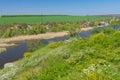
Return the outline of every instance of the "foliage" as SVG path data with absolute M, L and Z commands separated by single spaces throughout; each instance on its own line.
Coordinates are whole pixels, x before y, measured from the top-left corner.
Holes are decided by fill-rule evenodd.
M 54 80 L 58 78 L 62 77 L 66 75 L 69 68 L 69 64 L 64 60 L 60 58 L 59 59 L 56 57 L 50 57 L 54 59 L 53 60 L 50 67 L 44 70 L 42 70 L 42 71 L 39 75 L 38 79 L 43 80 Z M 54 60 L 55 60 L 55 61 L 54 62 Z M 57 62 L 57 63 L 56 64 L 56 62 Z M 48 73 L 49 73 L 49 74 L 48 75 Z
M 0 48 L 0 53 L 4 52 L 5 50 L 6 52 L 6 48 Z
M 11 30 L 10 29 L 6 29 L 5 33 L 1 36 L 4 37 L 11 37 L 12 35 L 11 34 Z
M 118 24 L 118 22 L 114 20 L 113 19 L 110 23 L 111 26 L 117 26 Z
M 25 52 L 23 56 L 26 58 L 31 56 L 31 53 L 29 52 Z
M 48 46 L 53 49 L 54 49 L 62 45 L 64 43 L 62 42 L 53 42 L 55 43 L 50 43 Z
M 42 40 L 31 40 L 33 41 L 29 41 L 25 42 L 27 43 L 27 51 L 32 52 L 45 46 L 41 41 Z M 34 47 L 33 48 L 33 46 L 34 46 Z
M 105 28 L 99 29 L 101 28 L 97 28 L 92 31 L 93 36 L 94 34 L 103 33 L 108 35 L 114 33 L 116 31 L 114 29 L 110 28 Z
M 36 24 L 30 27 L 26 27 L 25 28 L 26 24 L 20 24 L 23 25 L 17 28 L 12 27 L 12 25 L 9 26 L 6 30 L 2 31 L 1 32 L 1 36 L 7 38 L 5 37 L 10 37 L 22 35 L 28 35 L 37 34 L 49 32 L 56 32 L 65 31 L 69 31 L 72 33 L 70 34 L 75 34 L 79 32 L 80 30 L 80 26 L 76 23 L 58 23 L 60 24 L 53 23 L 55 24 L 50 24 L 47 26 L 47 25 L 48 24 Z M 46 26 L 48 27 L 47 29 Z
M 113 26 L 115 30 L 115 26 L 116 26 L 120 25 L 120 21 L 118 20 L 119 21 L 115 20 L 113 20 L 110 22 L 110 26 Z

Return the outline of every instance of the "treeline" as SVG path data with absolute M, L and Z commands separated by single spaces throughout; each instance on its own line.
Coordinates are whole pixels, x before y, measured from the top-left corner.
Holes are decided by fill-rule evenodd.
M 80 32 L 80 28 L 81 28 L 79 24 L 77 23 L 62 23 L 61 24 L 59 23 L 60 24 L 56 23 L 52 24 L 54 23 L 48 24 L 42 24 L 38 23 L 40 24 L 29 25 L 24 23 L 25 24 L 19 24 L 5 25 L 5 27 L 1 27 L 0 25 L 0 37 L 6 38 L 9 37 L 17 36 L 24 35 L 30 35 L 43 33 L 50 32 L 58 32 L 65 31 L 69 31 L 70 35 L 70 36 L 74 36 L 76 34 L 74 33 Z
M 38 17 L 51 16 L 71 16 L 69 15 L 44 15 L 40 14 L 42 15 L 3 15 L 0 17 Z
M 1 15 L 1 17 L 42 17 L 42 16 L 75 16 L 75 15 L 59 15 L 59 14 L 56 14 L 56 15 L 45 15 L 45 14 L 40 14 L 40 15 Z M 88 16 L 94 16 L 94 17 L 115 17 L 113 15 L 85 15 L 87 18 Z M 78 16 L 76 15 L 76 16 Z

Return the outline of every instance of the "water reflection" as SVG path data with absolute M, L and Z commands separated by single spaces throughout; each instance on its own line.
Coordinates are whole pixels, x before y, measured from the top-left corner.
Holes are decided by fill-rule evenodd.
M 48 44 L 53 42 L 62 41 L 69 39 L 69 37 L 67 36 L 63 36 L 65 37 L 58 37 L 51 39 L 49 39 L 45 40 L 47 39 L 37 40 L 26 41 L 18 43 L 17 44 L 19 45 L 12 47 L 8 48 L 7 51 L 1 53 L 0 56 L 0 68 L 3 68 L 4 64 L 7 63 L 17 61 L 19 59 L 23 58 L 23 54 L 26 52 L 32 52 L 43 47 Z

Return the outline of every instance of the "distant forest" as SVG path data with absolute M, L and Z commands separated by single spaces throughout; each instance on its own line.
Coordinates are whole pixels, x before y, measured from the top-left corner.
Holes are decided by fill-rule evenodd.
M 72 16 L 70 15 L 3 15 L 0 17 L 35 17 L 48 16 Z

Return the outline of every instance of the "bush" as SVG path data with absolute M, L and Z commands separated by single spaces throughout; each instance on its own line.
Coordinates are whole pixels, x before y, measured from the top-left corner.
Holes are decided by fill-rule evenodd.
M 11 36 L 11 31 L 8 27 L 8 29 L 6 29 L 5 33 L 1 36 L 3 37 L 7 38 L 5 37 L 11 37 L 12 35 Z
M 53 49 L 58 47 L 62 45 L 64 43 L 62 42 L 55 42 L 48 45 L 48 46 Z
M 114 32 L 114 29 L 110 28 L 106 28 L 100 29 L 101 28 L 97 28 L 92 31 L 93 36 L 94 34 L 103 33 L 109 35 Z
M 23 56 L 26 58 L 31 56 L 31 53 L 29 52 L 25 52 Z
M 0 48 L 0 53 L 4 52 L 5 50 L 6 52 L 6 48 Z
M 92 33 L 93 35 L 96 34 L 100 33 L 102 31 L 98 28 L 97 28 L 93 30 Z
M 105 28 L 103 31 L 103 33 L 107 34 L 108 35 L 109 35 L 115 32 L 114 29 L 110 28 Z

